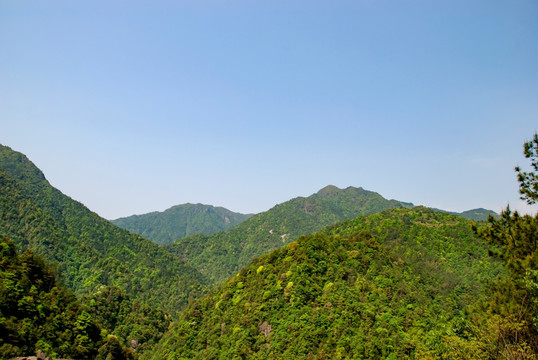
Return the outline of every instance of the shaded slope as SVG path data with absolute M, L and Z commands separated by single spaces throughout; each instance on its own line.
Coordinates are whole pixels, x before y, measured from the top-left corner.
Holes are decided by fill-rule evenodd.
M 184 204 L 172 207 L 162 212 L 154 212 L 141 215 L 137 215 L 111 220 L 112 223 L 122 228 L 140 235 L 160 245 L 172 243 L 174 241 L 181 238 L 197 234 L 209 234 L 230 229 L 245 220 L 252 216 L 233 212 L 224 208 L 200 204 Z
M 414 210 L 396 209 L 343 222 L 315 234 L 301 237 L 295 242 L 256 259 L 212 293 L 188 308 L 153 352 L 151 359 L 207 359 L 230 358 L 269 359 L 349 359 L 372 358 L 402 359 L 419 357 L 457 359 L 461 358 L 451 339 L 468 336 L 465 309 L 483 290 L 487 281 L 503 273 L 500 264 L 491 260 L 486 246 L 471 231 L 469 222 L 463 218 L 419 208 Z
M 295 240 L 299 235 L 308 234 L 347 218 L 353 218 L 360 215 L 369 214 L 397 207 L 409 207 L 413 204 L 384 199 L 380 194 L 359 188 L 349 187 L 345 189 L 340 189 L 334 186 L 328 186 L 307 198 L 299 197 L 278 205 L 267 211 L 253 216 L 227 232 L 221 232 L 210 235 L 197 235 L 181 239 L 166 247 L 171 252 L 181 257 L 188 263 L 215 282 L 222 281 L 237 271 L 253 258 L 285 245 Z
M 64 195 L 48 183 L 41 171 L 23 155 L 4 146 L 0 146 L 0 234 L 9 236 L 20 249 L 30 248 L 57 266 L 59 273 L 65 284 L 77 293 L 92 293 L 98 290 L 101 285 L 119 286 L 135 299 L 146 301 L 153 306 L 158 306 L 170 312 L 175 313 L 184 306 L 189 298 L 199 296 L 203 290 L 203 276 L 176 257 L 150 241 L 121 229 L 95 214 L 79 203 Z
M 49 355 L 56 356 L 81 358 L 86 357 L 95 357 L 98 349 L 102 342 L 101 330 L 77 301 L 74 295 L 57 283 L 54 273 L 39 256 L 34 255 L 31 250 L 27 250 L 22 254 L 18 254 L 12 241 L 2 236 L 0 240 L 0 358 L 5 359 L 26 354 L 35 354 L 37 348 Z

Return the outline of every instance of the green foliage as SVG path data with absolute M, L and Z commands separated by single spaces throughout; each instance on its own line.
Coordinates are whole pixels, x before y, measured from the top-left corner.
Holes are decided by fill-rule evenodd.
M 398 359 L 416 358 L 447 359 L 479 358 L 487 351 L 477 338 L 468 319 L 467 309 L 484 290 L 488 281 L 503 274 L 502 267 L 488 256 L 488 248 L 472 231 L 469 222 L 462 218 L 422 208 L 412 209 L 395 209 L 342 222 L 311 235 L 299 237 L 297 241 L 254 260 L 212 293 L 191 305 L 147 358 L 158 359 L 355 359 L 377 358 Z
M 531 160 L 531 166 L 535 172 L 523 172 L 520 167 L 516 166 L 515 170 L 518 174 L 518 180 L 520 184 L 520 192 L 522 200 L 526 200 L 528 204 L 535 204 L 538 199 L 538 135 L 536 132 L 532 141 L 524 143 L 524 156 Z
M 251 215 L 236 213 L 221 207 L 214 207 L 209 205 L 195 204 L 185 204 L 172 207 L 162 212 L 156 212 L 140 215 L 135 215 L 110 221 L 114 224 L 122 228 L 140 235 L 161 245 L 169 244 L 178 239 L 197 234 L 210 234 L 227 230 L 233 227 L 252 216 Z
M 538 232 L 538 215 L 534 216 L 527 215 L 521 216 L 516 212 L 512 213 L 508 207 L 501 215 L 501 219 L 490 218 L 488 224 L 476 230 L 479 235 L 488 242 L 497 246 L 497 251 L 493 252 L 504 264 L 511 277 L 491 286 L 491 295 L 487 301 L 481 305 L 481 311 L 473 320 L 491 328 L 487 331 L 493 335 L 488 342 L 492 354 L 508 358 L 524 358 L 533 359 L 538 358 Z M 482 314 L 496 314 L 493 320 Z
M 92 357 L 96 354 L 101 342 L 101 331 L 93 318 L 82 307 L 77 301 L 76 297 L 56 282 L 54 271 L 47 266 L 42 258 L 36 255 L 30 250 L 26 250 L 22 255 L 18 254 L 12 241 L 2 236 L 0 240 L 0 358 L 8 358 L 28 354 L 35 354 L 38 348 L 50 356 L 57 356 L 77 358 L 87 358 Z
M 134 300 L 122 290 L 116 287 L 103 287 L 94 294 L 82 297 L 81 301 L 88 305 L 88 311 L 98 324 L 110 334 L 114 334 L 116 340 L 124 346 L 129 347 L 132 340 L 136 341 L 136 352 L 140 354 L 150 350 L 168 329 L 170 325 L 170 316 L 164 312 L 153 308 L 144 303 Z
M 40 171 L 23 155 L 13 151 L 9 147 L 0 146 L 0 234 L 10 237 L 21 250 L 30 248 L 56 266 L 62 280 L 67 286 L 78 294 L 86 294 L 95 293 L 102 286 L 116 286 L 122 289 L 134 299 L 154 307 L 158 307 L 174 314 L 187 304 L 189 298 L 196 297 L 203 293 L 205 280 L 196 270 L 184 264 L 182 260 L 151 242 L 117 227 L 51 186 Z
M 370 214 L 392 208 L 405 207 L 411 207 L 412 204 L 399 202 L 394 200 L 387 200 L 378 194 L 359 188 L 350 187 L 345 189 L 340 189 L 334 186 L 328 186 L 308 198 L 299 197 L 278 205 L 266 212 L 255 215 L 228 231 L 216 233 L 211 235 L 197 235 L 181 239 L 166 247 L 171 252 L 186 260 L 190 265 L 197 269 L 214 283 L 220 283 L 239 270 L 253 258 L 283 246 L 295 240 L 298 236 L 311 233 L 342 220 L 365 214 Z
M 99 348 L 97 356 L 96 355 L 95 360 L 134 360 L 138 358 L 132 349 L 123 348 L 120 342 L 116 337 L 112 335 L 108 335 L 106 340 L 103 345 Z
M 470 313 L 469 319 L 477 326 L 474 332 L 482 337 L 483 347 L 487 349 L 486 354 L 491 358 L 524 359 L 538 359 L 538 253 L 537 249 L 538 229 L 538 215 L 533 217 L 528 215 L 521 216 L 516 212 L 512 213 L 508 208 L 501 213 L 500 219 L 495 219 L 491 217 L 486 225 L 474 229 L 480 236 L 489 243 L 495 245 L 495 250 L 490 252 L 502 261 L 510 276 L 493 283 L 488 290 L 488 297 L 474 305 Z

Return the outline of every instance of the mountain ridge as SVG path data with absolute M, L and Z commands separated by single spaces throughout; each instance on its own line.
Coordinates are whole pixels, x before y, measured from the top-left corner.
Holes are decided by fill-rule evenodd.
M 397 207 L 408 207 L 410 203 L 405 203 L 394 200 L 387 200 L 377 193 L 360 188 L 349 187 L 345 189 L 340 189 L 333 185 L 328 185 L 316 193 L 306 197 L 297 197 L 277 205 L 265 212 L 257 214 L 225 232 L 220 232 L 209 235 L 196 235 L 177 240 L 173 243 L 165 246 L 167 250 L 182 258 L 214 282 L 222 281 L 245 265 L 254 257 L 259 256 L 293 241 L 299 236 L 311 233 L 342 220 Z
M 169 251 L 177 255 L 215 282 L 222 281 L 248 263 L 250 259 L 281 247 L 294 240 L 299 236 L 309 234 L 340 221 L 379 212 L 393 208 L 412 208 L 416 206 L 412 203 L 385 199 L 379 193 L 351 186 L 341 189 L 333 185 L 328 185 L 307 197 L 300 196 L 276 205 L 267 211 L 255 215 L 227 231 L 206 235 L 199 234 L 179 239 L 164 247 Z M 453 213 L 458 216 L 467 215 L 464 213 Z M 487 215 L 483 214 L 481 221 L 486 219 Z M 434 211 L 445 212 L 435 208 Z
M 198 296 L 205 291 L 205 277 L 178 258 L 148 240 L 117 227 L 52 186 L 46 179 L 43 173 L 24 155 L 0 144 L 0 234 L 9 237 L 21 252 L 29 248 L 55 266 L 63 282 L 78 295 L 96 292 L 102 285 L 119 286 L 135 299 L 143 301 L 176 314 L 187 302 L 189 298 Z
M 187 203 L 173 206 L 163 211 L 156 211 L 144 214 L 136 215 L 110 220 L 113 224 L 127 230 L 138 234 L 160 245 L 168 244 L 178 239 L 188 236 L 198 234 L 209 234 L 230 229 L 245 220 L 252 216 L 252 214 L 243 214 L 234 212 L 225 208 L 211 205 Z

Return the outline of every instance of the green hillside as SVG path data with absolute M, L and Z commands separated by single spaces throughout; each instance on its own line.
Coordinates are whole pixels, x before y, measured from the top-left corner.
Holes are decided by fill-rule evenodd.
M 180 259 L 150 241 L 119 228 L 89 210 L 83 205 L 66 196 L 49 184 L 40 170 L 23 155 L 4 146 L 0 146 L 0 234 L 11 238 L 19 249 L 24 250 L 29 248 L 56 266 L 60 277 L 67 286 L 78 294 L 96 293 L 104 285 L 120 287 L 136 300 L 142 301 L 176 314 L 187 302 L 189 298 L 200 296 L 203 292 L 204 277 Z
M 140 235 L 161 245 L 165 244 L 169 244 L 178 239 L 197 234 L 209 234 L 230 229 L 253 215 L 236 213 L 221 207 L 199 204 L 184 204 L 172 207 L 162 212 L 154 212 L 141 215 L 137 215 L 111 220 L 112 223 L 122 228 Z
M 88 306 L 87 311 L 99 326 L 108 333 L 113 335 L 117 338 L 119 343 L 126 347 L 130 347 L 132 341 L 136 341 L 136 353 L 139 354 L 147 352 L 151 353 L 153 347 L 168 329 L 171 321 L 171 316 L 159 309 L 150 306 L 145 303 L 135 300 L 123 290 L 117 287 L 101 287 L 95 294 L 80 296 L 80 302 Z
M 19 254 L 13 242 L 5 237 L 0 237 L 0 359 L 5 359 L 34 354 L 39 351 L 51 357 L 78 358 L 101 360 L 109 359 L 122 360 L 133 360 L 138 358 L 137 353 L 121 344 L 115 335 L 108 335 L 106 327 L 102 327 L 102 317 L 94 316 L 85 303 L 80 301 L 56 279 L 56 273 L 42 258 L 29 249 L 25 250 L 23 254 Z M 135 328 L 139 322 L 150 331 L 156 328 L 148 323 L 149 318 L 133 307 L 130 312 L 139 318 L 137 322 L 128 325 Z
M 473 332 L 467 309 L 482 293 L 488 281 L 504 273 L 500 263 L 489 258 L 488 247 L 471 229 L 470 222 L 462 218 L 424 208 L 394 209 L 378 214 L 360 217 L 329 227 L 316 234 L 300 237 L 297 241 L 256 259 L 212 293 L 191 305 L 148 358 L 157 359 L 358 359 L 376 358 L 395 359 L 419 358 L 440 359 L 480 358 L 487 351 L 481 346 L 473 347 L 478 340 Z
M 70 293 L 57 283 L 54 271 L 50 269 L 40 257 L 35 255 L 31 250 L 26 250 L 22 255 L 18 254 L 13 242 L 5 237 L 0 237 L 0 358 L 4 359 L 26 354 L 36 354 L 36 347 L 50 355 L 59 355 L 79 358 L 89 356 L 95 356 L 101 341 L 100 328 L 82 308 L 74 295 Z
M 210 235 L 197 235 L 181 239 L 166 247 L 171 253 L 179 256 L 215 283 L 221 282 L 236 272 L 253 258 L 285 245 L 297 239 L 298 236 L 311 233 L 342 220 L 398 207 L 411 207 L 413 204 L 384 199 L 380 194 L 359 188 L 349 187 L 345 189 L 340 189 L 334 186 L 328 186 L 307 198 L 299 197 L 278 205 L 263 213 L 255 215 L 226 232 L 221 232 Z

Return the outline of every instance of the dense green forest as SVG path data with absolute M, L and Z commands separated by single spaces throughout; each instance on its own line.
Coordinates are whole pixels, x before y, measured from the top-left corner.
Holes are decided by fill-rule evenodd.
M 120 345 L 114 336 L 110 336 L 90 314 L 87 308 L 78 301 L 74 294 L 57 282 L 55 273 L 40 256 L 36 255 L 29 248 L 22 254 L 18 253 L 14 243 L 6 237 L 1 237 L 0 245 L 0 358 L 5 359 L 26 354 L 35 354 L 39 349 L 49 356 L 59 357 L 103 359 L 135 359 L 136 355 L 133 351 Z
M 349 187 L 345 189 L 340 189 L 334 186 L 328 186 L 307 198 L 299 197 L 278 205 L 267 211 L 253 216 L 227 232 L 221 232 L 210 235 L 197 235 L 181 239 L 166 247 L 171 253 L 183 258 L 187 263 L 197 269 L 215 283 L 221 282 L 239 270 L 253 258 L 290 243 L 299 236 L 308 234 L 345 219 L 352 218 L 360 215 L 373 213 L 396 207 L 411 207 L 413 204 L 384 199 L 380 194 L 359 188 Z
M 0 234 L 11 238 L 18 248 L 22 251 L 29 248 L 56 266 L 62 281 L 77 294 L 91 294 L 97 292 L 101 286 L 116 286 L 122 289 L 134 299 L 176 315 L 186 305 L 189 299 L 200 296 L 204 290 L 204 277 L 197 271 L 184 263 L 181 259 L 148 240 L 119 228 L 89 210 L 83 205 L 66 196 L 49 184 L 40 170 L 23 155 L 4 146 L 0 146 Z
M 295 242 L 256 259 L 212 293 L 188 308 L 150 357 L 154 359 L 229 359 L 234 358 L 271 359 L 345 359 L 378 358 L 398 359 L 428 357 L 462 359 L 461 348 L 452 342 L 453 337 L 469 342 L 476 341 L 475 335 L 469 332 L 468 308 L 483 292 L 488 282 L 504 274 L 501 264 L 488 256 L 488 246 L 472 232 L 469 220 L 424 208 L 391 210 L 346 221 L 315 234 L 301 237 Z
M 161 245 L 165 244 L 169 244 L 178 239 L 197 234 L 211 234 L 221 231 L 225 231 L 233 227 L 252 216 L 249 214 L 236 213 L 221 207 L 215 207 L 210 205 L 196 204 L 184 204 L 174 206 L 162 212 L 156 212 L 140 215 L 134 215 L 113 220 L 110 221 L 119 227 L 140 235 Z
M 86 305 L 89 314 L 106 332 L 115 336 L 121 344 L 129 347 L 134 340 L 137 354 L 147 352 L 151 352 L 152 347 L 159 341 L 162 336 L 168 329 L 170 325 L 172 317 L 165 312 L 149 305 L 133 299 L 123 290 L 117 287 L 107 287 L 103 286 L 96 293 L 89 295 L 85 295 L 80 298 L 81 303 Z

